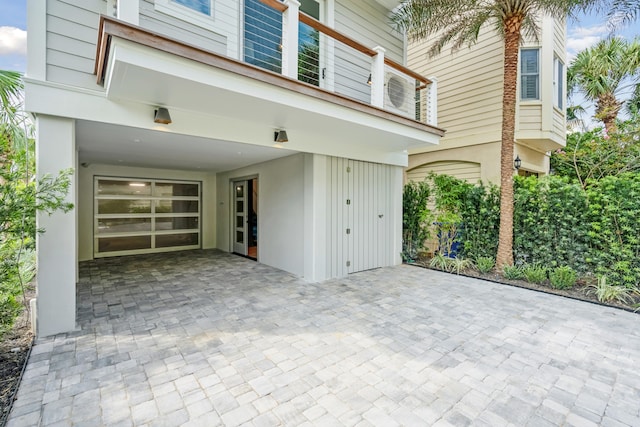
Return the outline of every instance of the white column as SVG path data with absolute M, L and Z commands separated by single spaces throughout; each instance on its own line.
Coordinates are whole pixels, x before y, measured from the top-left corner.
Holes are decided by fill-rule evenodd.
M 437 126 L 437 78 L 432 76 L 428 78 L 433 82 L 428 86 L 427 91 L 427 106 L 426 123 L 433 126 Z
M 28 0 L 27 5 L 27 28 L 28 32 L 27 43 L 27 65 L 26 76 L 32 79 L 46 80 L 46 43 L 47 21 L 46 2 L 39 0 Z
M 371 104 L 376 107 L 383 108 L 384 104 L 384 56 L 386 50 L 378 45 L 372 49 L 378 53 L 372 58 L 371 77 Z
M 67 213 L 56 212 L 51 215 L 44 213 L 37 213 L 37 225 L 46 231 L 36 237 L 37 253 L 37 335 L 41 337 L 74 330 L 76 325 L 76 291 L 77 245 L 76 208 Z M 36 118 L 36 157 L 38 178 L 45 175 L 56 176 L 61 169 L 76 168 L 75 130 L 75 122 L 71 119 L 40 115 Z M 74 172 L 69 193 L 65 199 L 72 203 L 76 201 L 76 172 Z
M 328 279 L 327 268 L 328 261 L 327 242 L 327 224 L 329 220 L 327 212 L 327 178 L 328 158 L 323 155 L 307 153 L 305 157 L 304 166 L 304 271 L 303 276 L 306 281 L 317 282 Z
M 285 0 L 283 3 L 289 7 L 283 12 L 282 47 L 282 74 L 293 79 L 297 79 L 298 75 L 298 33 L 299 11 L 300 3 L 296 0 Z
M 139 25 L 139 4 L 138 0 L 117 0 L 117 18 L 124 21 L 134 25 Z

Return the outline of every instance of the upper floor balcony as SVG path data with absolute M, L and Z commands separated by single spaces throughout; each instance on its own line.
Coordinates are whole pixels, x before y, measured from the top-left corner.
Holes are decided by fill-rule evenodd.
M 436 82 L 402 65 L 405 49 L 403 38 L 388 26 L 389 8 L 398 2 L 387 0 L 371 2 L 344 0 L 247 0 L 240 2 L 229 0 L 93 0 L 76 6 L 60 0 L 49 0 L 46 7 L 33 0 L 30 16 L 42 24 L 30 33 L 30 58 L 36 58 L 27 74 L 30 91 L 29 108 L 34 112 L 155 130 L 154 124 L 148 125 L 148 117 L 158 107 L 169 107 L 174 121 L 162 131 L 226 141 L 273 146 L 273 130 L 286 129 L 291 142 L 285 147 L 291 150 L 403 165 L 406 161 L 406 150 L 416 146 L 436 144 L 444 132 L 436 124 Z M 61 95 L 68 100 L 63 103 L 52 101 Z M 88 93 L 95 106 L 88 108 Z M 97 119 L 95 111 L 104 112 Z

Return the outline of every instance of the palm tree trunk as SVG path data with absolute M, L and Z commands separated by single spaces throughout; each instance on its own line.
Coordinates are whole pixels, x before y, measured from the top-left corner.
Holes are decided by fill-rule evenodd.
M 516 98 L 517 92 L 518 59 L 520 36 L 520 30 L 522 22 L 522 17 L 517 15 L 508 17 L 505 22 L 503 100 L 502 136 L 501 147 L 501 170 L 500 212 L 499 241 L 496 260 L 496 265 L 499 271 L 506 265 L 513 265 L 513 213 L 514 209 L 513 176 L 515 127 Z

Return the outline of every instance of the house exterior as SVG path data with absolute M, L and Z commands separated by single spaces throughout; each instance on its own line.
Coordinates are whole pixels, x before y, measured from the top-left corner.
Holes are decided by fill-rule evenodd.
M 404 66 L 406 51 L 403 37 L 390 29 L 388 17 L 397 0 L 284 0 L 28 0 L 28 66 L 25 78 L 26 108 L 36 116 L 37 175 L 54 174 L 65 168 L 74 169 L 69 200 L 76 204 L 72 212 L 38 216 L 38 225 L 47 231 L 38 237 L 38 279 L 35 309 L 39 337 L 75 329 L 78 262 L 98 258 L 178 250 L 216 248 L 246 256 L 314 282 L 400 262 L 402 177 L 411 147 L 437 144 L 442 134 L 432 110 L 415 112 L 415 94 L 424 106 L 435 104 L 435 84 Z
M 502 107 L 503 63 L 503 40 L 491 27 L 485 27 L 480 33 L 476 45 L 453 52 L 447 49 L 435 58 L 428 58 L 429 42 L 412 43 L 409 48 L 408 65 L 420 72 L 436 74 L 439 94 L 437 107 L 438 124 L 447 130 L 439 145 L 412 148 L 405 179 L 421 181 L 429 172 L 444 173 L 472 182 L 482 181 L 499 185 Z M 545 17 L 540 19 L 540 33 L 537 41 L 530 37 L 523 41 L 520 52 L 518 101 L 516 111 L 514 159 L 518 156 L 522 163 L 517 173 L 524 175 L 543 175 L 549 172 L 549 152 L 565 146 L 566 125 L 565 110 L 566 86 L 566 29 L 564 21 Z

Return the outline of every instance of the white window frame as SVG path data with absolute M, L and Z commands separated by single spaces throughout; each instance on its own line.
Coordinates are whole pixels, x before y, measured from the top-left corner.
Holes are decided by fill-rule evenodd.
M 211 14 L 207 15 L 199 12 L 186 6 L 177 3 L 172 0 L 155 0 L 155 10 L 193 24 L 200 26 L 209 30 L 213 30 L 213 26 L 215 14 L 214 12 L 215 0 L 210 0 L 210 6 Z
M 520 51 L 519 81 L 520 91 L 520 100 L 525 102 L 530 101 L 541 101 L 541 89 L 540 85 L 541 81 L 540 70 L 540 53 L 541 49 L 538 47 L 529 47 L 527 48 L 521 48 Z M 523 68 L 522 53 L 524 51 L 536 51 L 537 63 L 537 71 L 534 73 L 523 73 L 522 66 Z M 523 98 L 523 76 L 537 76 L 537 93 L 535 98 Z
M 554 55 L 553 72 L 553 79 L 554 107 L 561 110 L 564 109 L 564 90 L 565 84 L 564 80 L 565 64 L 561 61 L 559 57 Z

